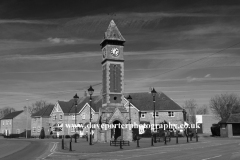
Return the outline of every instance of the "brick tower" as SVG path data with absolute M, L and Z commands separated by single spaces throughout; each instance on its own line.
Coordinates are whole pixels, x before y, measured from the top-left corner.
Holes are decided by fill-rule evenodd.
M 109 25 L 102 41 L 100 44 L 102 51 L 102 106 L 99 112 L 99 124 L 128 124 L 128 111 L 124 108 L 124 103 L 126 103 L 124 99 L 124 58 L 123 51 L 125 40 L 121 34 L 113 20 L 112 20 Z M 108 141 L 114 139 L 120 138 L 126 140 L 131 139 L 131 131 L 124 129 L 119 128 L 113 129 L 104 129 L 102 128 L 98 130 L 95 140 L 98 141 Z

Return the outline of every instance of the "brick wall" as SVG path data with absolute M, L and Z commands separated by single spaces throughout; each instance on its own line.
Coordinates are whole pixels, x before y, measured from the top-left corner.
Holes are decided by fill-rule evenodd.
M 28 128 L 26 129 L 31 130 L 31 118 L 29 114 L 27 116 L 26 113 L 23 112 L 21 113 L 13 119 L 13 132 L 11 132 L 15 134 L 17 133 L 17 129 L 21 130 L 20 131 L 20 133 L 24 132 L 26 128 L 26 125 L 27 127 Z M 27 122 L 27 125 L 26 124 Z

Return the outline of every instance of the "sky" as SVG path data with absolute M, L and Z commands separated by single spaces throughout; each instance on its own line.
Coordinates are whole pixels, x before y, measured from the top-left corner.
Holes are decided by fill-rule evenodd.
M 26 105 L 30 105 L 39 100 L 44 100 L 51 103 L 55 103 L 59 100 L 64 101 L 70 100 L 76 93 L 81 97 L 91 84 L 95 90 L 94 95 L 100 95 L 101 85 L 95 85 L 101 83 L 102 78 L 101 67 L 102 54 L 100 44 L 104 34 L 111 20 L 115 22 L 126 41 L 124 49 L 125 69 L 125 93 L 134 92 L 148 92 L 150 87 L 154 87 L 157 92 L 163 92 L 182 106 L 185 100 L 195 99 L 199 106 L 208 105 L 211 97 L 223 93 L 233 93 L 240 94 L 240 1 L 208 0 L 195 1 L 189 0 L 170 0 L 166 1 L 160 0 L 122 0 L 121 2 L 114 0 L 25 0 L 1 0 L 0 5 L 0 108 L 8 106 L 20 110 Z

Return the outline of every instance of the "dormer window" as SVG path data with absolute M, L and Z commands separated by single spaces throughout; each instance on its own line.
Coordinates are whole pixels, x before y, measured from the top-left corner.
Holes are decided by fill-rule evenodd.
M 159 117 L 158 111 L 157 113 L 156 111 L 154 115 L 154 111 L 152 114 L 153 118 L 155 115 L 155 117 Z
M 146 112 L 141 112 L 141 118 L 145 118 L 146 116 Z
M 168 112 L 168 116 L 170 117 L 174 117 L 174 115 L 175 117 L 174 112 Z

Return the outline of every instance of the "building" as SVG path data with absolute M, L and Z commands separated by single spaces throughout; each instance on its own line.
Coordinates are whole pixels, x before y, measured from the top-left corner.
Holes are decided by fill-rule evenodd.
M 124 92 L 124 52 L 123 52 L 125 40 L 121 34 L 113 20 L 112 20 L 109 25 L 102 41 L 100 44 L 102 51 L 102 105 L 99 111 L 99 117 L 98 124 L 120 124 L 126 126 L 126 124 L 134 123 L 139 124 L 143 121 L 148 122 L 153 124 L 154 118 L 155 116 L 155 123 L 162 123 L 166 121 L 172 123 L 176 123 L 178 124 L 183 123 L 183 109 L 177 104 L 163 93 L 156 93 L 155 113 L 153 113 L 153 98 L 151 93 L 129 93 L 132 97 L 132 102 L 130 102 L 130 110 L 129 107 L 129 103 Z M 111 140 L 120 138 L 121 139 L 131 141 L 133 136 L 132 130 L 128 128 L 115 127 L 115 128 L 97 128 L 94 138 L 95 141 L 107 142 Z
M 54 134 L 59 135 L 72 135 L 76 133 L 77 133 L 81 136 L 85 135 L 88 130 L 84 129 L 84 126 L 88 125 L 89 123 L 90 118 L 89 114 L 90 112 L 89 97 L 86 96 L 81 99 L 78 103 L 77 108 L 73 99 L 67 102 L 63 101 L 58 101 L 55 105 L 50 115 L 50 120 L 49 118 L 50 125 Z M 94 96 L 91 98 L 93 98 L 91 106 L 92 120 L 93 123 L 96 123 L 98 118 L 99 108 L 101 105 L 101 100 L 99 96 Z M 74 124 L 78 124 L 83 126 L 75 129 L 72 125 Z M 70 127 L 66 127 L 66 125 L 70 125 Z M 75 112 L 76 114 L 76 120 L 75 117 Z
M 196 115 L 196 120 L 199 125 L 200 128 L 196 131 L 198 131 L 198 133 L 211 134 L 212 134 L 211 131 L 212 124 L 216 124 L 220 121 L 213 115 Z
M 1 119 L 1 132 L 5 135 L 16 134 L 20 134 L 26 131 L 26 127 L 28 131 L 31 127 L 30 119 L 30 115 L 29 113 L 27 114 L 23 110 L 21 111 L 16 111 L 8 114 Z
M 219 122 L 220 126 L 220 136 L 223 137 L 227 137 L 240 136 L 240 113 L 236 113 L 238 114 L 231 114 L 228 118 L 223 120 Z
M 98 124 L 99 127 L 93 127 L 94 141 L 104 142 L 108 142 L 113 139 L 120 139 L 131 141 L 133 136 L 132 130 L 128 128 L 122 128 L 118 126 L 114 128 L 100 127 L 102 125 L 114 125 L 121 124 L 122 126 L 128 124 L 139 124 L 144 122 L 153 124 L 154 118 L 155 116 L 156 123 L 170 122 L 176 124 L 183 124 L 183 110 L 179 105 L 161 91 L 156 94 L 155 113 L 153 112 L 153 98 L 150 92 L 130 93 L 126 94 L 124 91 L 124 55 L 123 51 L 125 40 L 121 34 L 113 20 L 112 20 L 109 25 L 107 30 L 104 35 L 104 38 L 100 45 L 102 50 L 102 91 L 100 96 L 93 96 L 91 106 L 89 103 L 89 97 L 86 95 L 78 101 L 76 106 L 73 98 L 69 102 L 58 101 L 55 105 L 50 115 L 50 125 L 54 133 L 58 135 L 72 135 L 77 132 L 81 136 L 90 133 L 90 129 L 85 127 L 89 124 L 90 118 L 90 108 L 92 112 L 92 124 Z M 69 124 L 78 124 L 83 126 L 82 128 L 66 127 Z M 130 94 L 133 100 L 129 103 L 127 98 L 125 98 Z
M 39 111 L 31 115 L 31 136 L 35 137 L 39 137 L 40 136 L 40 132 L 43 126 L 45 133 L 45 135 L 49 135 L 51 130 L 49 121 L 50 115 L 52 111 L 54 106 L 52 105 L 48 105 L 50 106 L 45 107 Z

